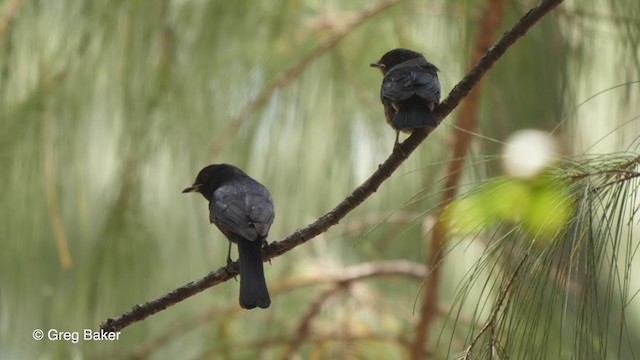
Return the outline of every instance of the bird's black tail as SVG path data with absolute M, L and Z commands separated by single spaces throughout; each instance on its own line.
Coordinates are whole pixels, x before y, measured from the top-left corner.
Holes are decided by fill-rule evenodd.
M 432 127 L 436 127 L 438 124 L 437 119 L 432 111 L 428 108 L 423 99 L 422 101 L 416 102 L 411 101 L 403 105 L 393 120 L 392 126 L 396 129 L 401 130 L 408 130 L 417 128 Z
M 262 240 L 251 241 L 244 239 L 238 240 L 238 246 L 240 265 L 240 290 L 239 301 L 241 308 L 250 309 L 257 307 L 264 308 L 268 308 L 271 302 L 264 275 L 262 253 Z

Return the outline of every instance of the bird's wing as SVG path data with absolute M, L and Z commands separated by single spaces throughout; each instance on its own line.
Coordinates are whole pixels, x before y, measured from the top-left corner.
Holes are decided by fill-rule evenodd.
M 384 78 L 381 90 L 381 98 L 396 102 L 407 100 L 415 94 L 428 101 L 438 103 L 440 98 L 440 86 L 436 72 L 432 69 L 428 69 L 417 65 L 406 65 L 400 64 L 388 71 Z
M 274 210 L 271 198 L 267 190 L 256 181 L 255 183 L 231 184 L 222 186 L 216 190 L 210 203 L 210 220 L 219 227 L 222 231 L 237 234 L 248 240 L 254 240 L 267 235 L 274 218 Z
M 258 235 L 265 238 L 268 234 L 270 227 L 273 222 L 275 217 L 275 213 L 272 199 L 266 188 L 262 187 L 263 191 L 249 195 L 247 198 L 247 205 L 249 216 Z
M 433 73 L 425 71 L 412 71 L 413 87 L 416 94 L 422 98 L 428 101 L 432 102 L 439 103 L 441 90 L 439 80 L 436 73 Z

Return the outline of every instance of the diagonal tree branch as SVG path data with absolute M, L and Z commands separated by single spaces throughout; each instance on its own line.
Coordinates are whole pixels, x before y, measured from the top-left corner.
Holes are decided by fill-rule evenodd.
M 408 139 L 395 149 L 386 161 L 378 167 L 374 173 L 333 209 L 315 221 L 304 228 L 297 230 L 281 241 L 273 243 L 264 249 L 264 262 L 287 252 L 326 231 L 338 222 L 375 192 L 379 187 L 427 137 L 434 129 L 417 129 Z M 452 90 L 448 96 L 435 111 L 436 115 L 440 121 L 452 112 L 466 95 L 505 52 L 511 46 L 545 15 L 563 0 L 545 0 L 526 14 L 488 50 L 478 63 Z M 108 332 L 116 332 L 134 323 L 142 320 L 164 309 L 200 292 L 230 279 L 239 274 L 239 268 L 237 262 L 211 272 L 201 279 L 191 282 L 168 293 L 159 298 L 140 305 L 136 305 L 129 311 L 115 318 L 110 318 L 100 325 L 101 330 Z

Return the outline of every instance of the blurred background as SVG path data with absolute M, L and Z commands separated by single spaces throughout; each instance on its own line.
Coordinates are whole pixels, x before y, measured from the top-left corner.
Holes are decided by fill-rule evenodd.
M 368 66 L 391 48 L 404 47 L 420 51 L 440 69 L 443 98 L 494 41 L 537 2 L 524 0 L 415 1 L 411 0 L 349 1 L 277 0 L 266 2 L 232 1 L 135 0 L 54 1 L 6 0 L 0 3 L 0 209 L 0 359 L 252 359 L 256 358 L 351 359 L 452 358 L 472 345 L 477 356 L 519 358 L 631 358 L 640 352 L 640 305 L 634 296 L 640 287 L 632 258 L 637 248 L 638 135 L 640 131 L 640 9 L 636 0 L 566 1 L 542 20 L 489 71 L 480 85 L 368 200 L 329 231 L 264 265 L 273 303 L 267 310 L 244 311 L 237 306 L 238 283 L 230 280 L 122 330 L 118 341 L 35 341 L 33 329 L 69 331 L 97 330 L 102 322 L 224 266 L 228 241 L 209 223 L 207 203 L 199 196 L 181 194 L 204 165 L 221 162 L 235 164 L 271 190 L 277 215 L 268 240 L 277 241 L 322 216 L 362 182 L 391 154 L 395 133 L 384 121 L 379 92 L 382 75 Z M 519 179 L 502 167 L 503 145 L 512 134 L 531 127 L 552 135 L 558 155 L 541 180 Z M 444 224 L 445 207 L 457 197 L 480 217 L 470 220 L 476 225 L 456 231 Z M 522 222 L 541 213 L 561 219 L 550 226 Z M 496 185 L 515 182 L 520 187 L 501 194 Z M 435 295 L 428 312 L 422 311 L 425 292 Z M 510 203 L 502 214 L 483 209 Z M 557 197 L 572 198 L 558 210 Z M 545 200 L 520 203 L 521 198 Z

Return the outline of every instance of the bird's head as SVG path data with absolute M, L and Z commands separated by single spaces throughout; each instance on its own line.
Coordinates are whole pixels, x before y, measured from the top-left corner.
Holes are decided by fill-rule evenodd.
M 182 193 L 197 192 L 203 195 L 207 200 L 211 200 L 215 191 L 227 180 L 238 174 L 243 174 L 241 170 L 234 166 L 226 164 L 213 164 L 202 169 L 198 174 L 192 186 L 185 188 Z
M 379 68 L 384 75 L 390 69 L 395 66 L 406 61 L 414 59 L 424 59 L 423 55 L 415 51 L 407 49 L 399 48 L 391 50 L 386 53 L 376 62 L 370 64 L 371 67 L 375 67 Z

